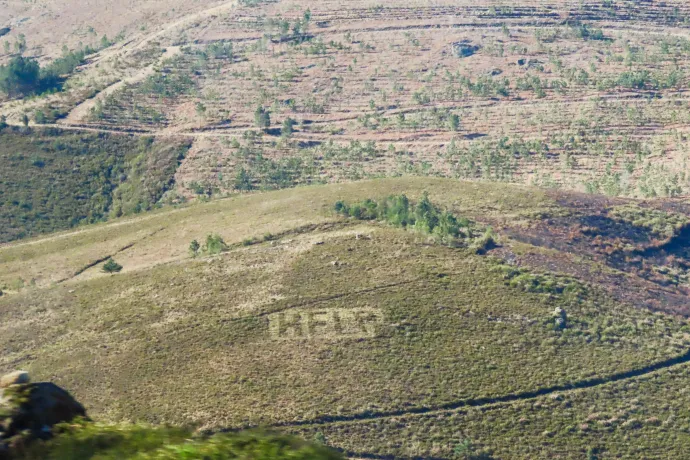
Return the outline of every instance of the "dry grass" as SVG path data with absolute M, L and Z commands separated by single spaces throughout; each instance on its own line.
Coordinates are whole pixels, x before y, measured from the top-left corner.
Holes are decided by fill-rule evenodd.
M 37 379 L 51 379 L 71 390 L 96 418 L 194 424 L 208 428 L 296 422 L 318 418 L 436 407 L 468 399 L 495 397 L 610 375 L 682 354 L 689 344 L 686 321 L 612 301 L 601 285 L 586 286 L 577 296 L 529 292 L 506 284 L 494 258 L 432 244 L 420 235 L 391 228 L 337 219 L 328 209 L 339 199 L 354 200 L 403 192 L 415 198 L 426 188 L 434 202 L 477 219 L 535 220 L 535 216 L 565 212 L 539 190 L 442 180 L 400 179 L 306 188 L 226 199 L 107 224 L 2 248 L 4 277 L 23 267 L 46 280 L 55 271 L 44 264 L 49 260 L 67 260 L 67 273 L 126 237 L 132 240 L 163 225 L 167 228 L 115 257 L 125 268 L 121 275 L 104 275 L 95 267 L 74 280 L 50 287 L 46 282 L 0 298 L 0 370 L 26 368 Z M 411 444 L 397 447 L 384 440 L 372 441 L 365 432 L 345 441 L 347 425 L 320 426 L 334 445 L 349 449 L 361 441 L 362 450 L 413 455 Z M 270 324 L 279 312 L 300 317 L 314 333 L 303 339 L 273 340 Z M 189 240 L 218 232 L 233 249 L 220 255 L 193 259 L 186 253 Z M 438 448 L 423 442 L 413 449 L 441 453 L 456 440 L 456 432 L 441 431 Z M 562 331 L 553 328 L 554 307 L 566 308 L 569 327 Z M 349 334 L 349 327 L 360 327 L 367 333 Z M 485 445 L 483 433 L 467 430 Z M 241 245 L 248 237 L 258 237 L 256 243 Z M 357 320 L 355 315 L 369 312 L 369 317 Z M 280 236 L 262 238 L 267 231 Z

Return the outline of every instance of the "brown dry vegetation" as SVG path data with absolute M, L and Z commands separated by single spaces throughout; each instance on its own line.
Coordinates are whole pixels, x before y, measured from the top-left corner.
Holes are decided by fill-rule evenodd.
M 690 11 L 683 2 L 522 2 L 518 5 L 501 2 L 459 2 L 413 3 L 353 1 L 343 8 L 340 2 L 291 2 L 242 2 L 200 11 L 132 36 L 132 40 L 101 52 L 96 61 L 69 80 L 67 94 L 52 96 L 47 105 L 66 114 L 86 97 L 114 82 L 122 82 L 73 111 L 64 124 L 71 128 L 140 131 L 161 135 L 194 134 L 196 143 L 177 175 L 178 193 L 189 198 L 203 193 L 221 195 L 235 191 L 238 171 L 245 170 L 255 188 L 279 188 L 305 183 L 343 181 L 371 177 L 413 174 L 515 182 L 617 195 L 670 196 L 686 193 L 687 103 L 685 96 L 690 45 L 684 28 Z M 273 125 L 263 136 L 255 127 L 253 115 L 258 104 L 270 109 Z M 280 125 L 288 116 L 297 122 L 293 137 L 280 139 Z M 452 44 L 465 41 L 478 48 L 472 56 L 459 57 Z M 16 123 L 27 106 L 9 102 L 3 110 Z M 293 26 L 310 9 L 307 31 L 295 38 Z M 212 47 L 233 45 L 233 56 L 217 54 Z M 450 116 L 459 115 L 459 129 L 450 129 Z M 165 49 L 170 59 L 159 59 Z M 289 23 L 286 33 L 281 21 Z

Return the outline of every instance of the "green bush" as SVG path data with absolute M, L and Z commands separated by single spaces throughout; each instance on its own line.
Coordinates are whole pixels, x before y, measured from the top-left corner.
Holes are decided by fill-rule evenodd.
M 58 425 L 57 435 L 48 441 L 38 441 L 13 457 L 19 460 L 85 460 L 89 459 L 110 460 L 196 460 L 226 460 L 234 459 L 275 460 L 285 459 L 296 460 L 339 460 L 344 458 L 338 452 L 321 445 L 309 443 L 291 436 L 261 432 L 243 432 L 210 436 L 196 436 L 185 429 L 166 427 L 154 427 L 142 425 L 109 425 L 82 421 L 77 423 Z
M 484 232 L 466 218 L 458 217 L 449 211 L 445 211 L 432 204 L 426 191 L 417 204 L 413 205 L 405 195 L 393 195 L 379 202 L 369 199 L 349 205 L 342 201 L 336 202 L 334 208 L 337 214 L 362 220 L 380 220 L 397 227 L 409 228 L 422 234 L 430 235 L 439 242 L 452 246 L 477 246 L 477 242 L 483 248 L 488 248 L 487 234 L 493 242 L 493 234 L 488 230 Z
M 519 289 L 526 292 L 556 295 L 581 296 L 586 292 L 585 287 L 575 279 L 565 276 L 550 274 L 546 274 L 534 273 L 522 268 L 508 265 L 498 265 L 495 270 L 503 275 L 506 285 Z
M 255 112 L 255 123 L 257 127 L 265 130 L 269 128 L 271 123 L 269 110 L 268 110 L 261 106 L 258 106 Z
M 45 113 L 41 110 L 36 110 L 34 114 L 34 119 L 37 124 L 44 124 L 48 121 L 47 120 Z
M 206 240 L 206 241 L 202 249 L 202 252 L 207 255 L 212 255 L 219 254 L 228 250 L 229 248 L 220 235 L 216 234 L 208 234 Z
M 191 256 L 194 257 L 198 256 L 201 247 L 198 241 L 197 240 L 193 240 L 190 244 L 189 249 Z
M 33 92 L 38 88 L 40 80 L 40 67 L 37 61 L 32 58 L 26 58 L 22 56 L 17 56 L 12 58 L 8 64 L 0 67 L 0 91 L 11 97 L 24 95 Z
M 118 273 L 123 269 L 122 265 L 121 265 L 116 262 L 111 258 L 103 265 L 102 270 L 103 272 L 111 274 Z
M 87 46 L 76 50 L 70 50 L 64 47 L 62 56 L 42 68 L 35 59 L 22 56 L 14 56 L 6 66 L 0 66 L 0 91 L 11 97 L 23 96 L 33 93 L 41 93 L 60 90 L 65 77 L 70 74 L 79 66 L 86 62 L 86 56 L 95 53 L 98 49 Z M 102 49 L 113 44 L 105 36 L 101 43 Z

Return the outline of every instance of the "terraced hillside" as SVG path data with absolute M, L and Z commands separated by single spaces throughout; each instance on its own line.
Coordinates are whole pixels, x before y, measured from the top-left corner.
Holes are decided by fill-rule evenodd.
M 67 80 L 64 92 L 21 103 L 8 101 L 1 110 L 17 125 L 25 112 L 56 114 L 59 124 L 70 129 L 127 131 L 159 136 L 194 136 L 194 146 L 177 173 L 177 191 L 182 196 L 221 195 L 241 190 L 281 188 L 307 183 L 340 182 L 363 178 L 412 174 L 513 182 L 623 196 L 674 196 L 686 193 L 687 109 L 686 97 L 689 44 L 686 27 L 690 10 L 685 2 L 611 0 L 604 2 L 572 1 L 472 2 L 466 1 L 412 2 L 378 1 L 320 2 L 247 0 L 236 3 L 197 6 L 196 11 L 126 35 L 126 39 L 99 52 Z M 269 113 L 269 120 L 259 115 L 259 107 Z
M 465 452 L 497 458 L 581 458 L 588 452 L 603 458 L 654 458 L 662 451 L 677 459 L 688 449 L 687 382 L 689 336 L 685 240 L 690 216 L 682 201 L 637 202 L 505 185 L 422 178 L 404 178 L 312 187 L 243 196 L 169 209 L 0 247 L 0 372 L 24 367 L 39 379 L 50 379 L 71 391 L 96 418 L 186 424 L 213 431 L 263 425 L 321 440 L 356 457 L 453 457 Z M 406 194 L 419 221 L 425 214 L 423 190 L 434 207 L 452 214 L 464 229 L 455 243 L 426 234 L 423 225 L 403 229 L 354 211 L 351 219 L 334 212 L 336 201 L 354 209 L 361 200 Z M 111 258 L 124 268 L 119 274 L 102 273 L 103 262 Z

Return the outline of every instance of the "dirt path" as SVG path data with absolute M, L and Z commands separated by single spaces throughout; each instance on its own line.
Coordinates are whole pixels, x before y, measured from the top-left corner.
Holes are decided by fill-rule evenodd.
M 85 101 L 74 108 L 60 125 L 76 123 L 84 121 L 93 107 L 100 101 L 127 85 L 133 84 L 143 80 L 154 73 L 154 69 L 164 61 L 173 58 L 181 52 L 180 46 L 170 46 L 156 62 L 149 66 L 142 69 L 131 76 L 121 80 L 109 86 L 94 97 Z M 121 55 L 126 56 L 145 48 L 153 42 L 168 34 L 185 27 L 193 23 L 224 12 L 236 7 L 236 0 L 234 0 L 184 17 L 166 25 L 161 30 L 146 36 L 140 40 L 132 40 L 115 51 Z M 99 57 L 101 61 L 108 55 L 104 54 Z
M 167 24 L 161 29 L 140 39 L 134 39 L 119 47 L 104 51 L 98 55 L 96 61 L 102 61 L 110 56 L 119 55 L 123 57 L 144 49 L 153 42 L 163 37 L 167 34 L 174 32 L 191 24 L 224 12 L 234 8 L 237 4 L 236 0 L 232 0 L 206 10 L 191 14 L 171 23 Z M 173 57 L 181 52 L 180 46 L 170 46 L 158 60 L 151 65 L 140 70 L 130 77 L 121 80 L 107 87 L 94 97 L 83 102 L 72 109 L 64 121 L 65 124 L 80 122 L 84 120 L 96 103 L 117 91 L 126 85 L 135 83 L 143 80 L 154 73 L 154 69 L 164 61 Z
M 73 108 L 64 120 L 57 124 L 58 127 L 64 124 L 78 123 L 86 120 L 90 112 L 96 105 L 98 101 L 104 102 L 105 98 L 126 86 L 140 82 L 144 80 L 155 73 L 155 68 L 165 61 L 172 58 L 181 53 L 181 49 L 178 45 L 167 48 L 157 61 L 150 65 L 140 70 L 130 77 L 121 80 L 107 87 L 92 98 L 85 101 Z
M 332 424 L 400 417 L 410 415 L 419 415 L 450 412 L 464 408 L 477 407 L 488 407 L 500 404 L 532 400 L 544 396 L 594 388 L 611 383 L 623 381 L 632 379 L 666 369 L 690 363 L 690 350 L 684 354 L 639 368 L 603 377 L 595 377 L 590 379 L 563 384 L 495 397 L 488 397 L 456 401 L 436 406 L 426 406 L 390 411 L 375 412 L 371 411 L 346 415 L 323 416 L 307 420 L 283 422 L 268 426 L 274 428 Z

